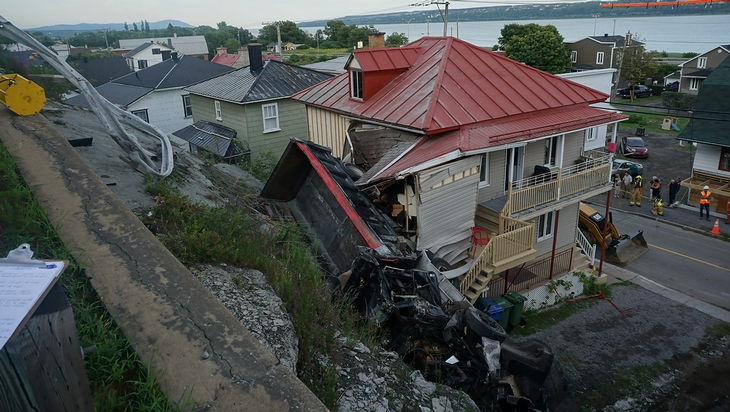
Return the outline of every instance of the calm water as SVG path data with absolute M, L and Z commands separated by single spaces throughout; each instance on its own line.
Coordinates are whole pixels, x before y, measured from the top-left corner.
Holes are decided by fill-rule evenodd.
M 686 16 L 614 18 L 609 17 L 610 12 L 605 12 L 602 17 L 587 19 L 531 20 L 470 22 L 450 22 L 447 29 L 448 34 L 482 47 L 490 47 L 498 43 L 498 39 L 505 24 L 516 23 L 520 24 L 535 23 L 542 25 L 553 24 L 566 41 L 576 41 L 589 36 L 606 34 L 613 35 L 625 35 L 628 31 L 644 41 L 648 50 L 672 52 L 693 52 L 702 53 L 722 44 L 730 44 L 730 15 Z M 424 36 L 443 36 L 443 23 L 435 22 L 423 23 L 377 25 L 377 29 L 389 35 L 394 32 L 403 33 L 412 41 Z M 318 28 L 304 27 L 305 32 L 315 33 Z

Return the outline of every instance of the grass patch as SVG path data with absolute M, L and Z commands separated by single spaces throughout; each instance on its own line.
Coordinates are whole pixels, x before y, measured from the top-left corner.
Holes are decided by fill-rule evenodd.
M 192 203 L 174 190 L 167 179 L 148 185 L 148 192 L 165 200 L 142 215 L 146 224 L 156 224 L 158 238 L 178 259 L 187 264 L 199 263 L 222 264 L 257 269 L 263 273 L 269 283 L 283 301 L 295 327 L 299 343 L 299 359 L 297 367 L 299 377 L 329 409 L 336 409 L 338 376 L 336 366 L 340 363 L 339 346 L 336 340 L 338 336 L 361 341 L 372 348 L 381 337 L 375 325 L 363 323 L 353 312 L 350 298 L 332 296 L 317 264 L 316 250 L 307 239 L 302 229 L 294 224 L 277 224 L 256 219 L 248 210 L 258 207 L 241 198 L 222 207 L 212 207 Z
M 145 366 L 104 307 L 101 297 L 97 296 L 83 270 L 82 265 L 76 262 L 58 236 L 41 207 L 37 203 L 19 173 L 13 160 L 4 146 L 0 144 L 0 254 L 4 257 L 11 250 L 23 243 L 29 243 L 36 258 L 70 260 L 70 265 L 62 275 L 60 282 L 72 306 L 78 335 L 82 347 L 96 346 L 95 350 L 85 356 L 84 363 L 91 389 L 95 411 L 173 411 L 185 409 L 190 399 L 181 400 L 178 405 L 171 404 L 157 384 L 154 373 Z
M 730 323 L 726 322 L 721 322 L 716 324 L 708 326 L 705 331 L 708 336 L 715 337 L 719 337 L 730 336 Z
M 583 410 L 599 410 L 607 405 L 611 404 L 617 400 L 642 393 L 658 377 L 669 370 L 668 366 L 661 362 L 655 362 L 650 364 L 641 365 L 625 370 L 619 372 L 611 379 L 605 380 L 598 383 L 593 391 L 586 395 L 581 403 L 583 404 Z
M 625 107 L 626 113 L 630 115 L 628 121 L 620 123 L 620 128 L 631 130 L 632 134 L 638 127 L 643 126 L 647 132 L 672 135 L 677 136 L 680 132 L 673 129 L 667 130 L 661 129 L 666 116 L 677 118 L 677 124 L 680 130 L 684 130 L 689 122 L 689 118 L 681 117 L 674 115 L 658 114 L 651 109 L 638 107 Z M 617 106 L 621 106 L 619 103 Z

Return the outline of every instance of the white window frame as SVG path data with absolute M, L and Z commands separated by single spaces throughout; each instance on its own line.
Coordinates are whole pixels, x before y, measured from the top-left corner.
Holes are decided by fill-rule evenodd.
M 220 101 L 216 100 L 214 102 L 215 112 L 215 116 L 216 120 L 221 121 L 222 121 L 222 113 Z
M 549 167 L 562 167 L 562 162 L 564 146 L 565 135 L 557 135 L 546 139 L 545 148 L 545 156 L 544 158 L 545 162 L 544 166 Z
M 578 57 L 578 51 L 574 51 L 576 50 L 572 51 L 571 52 L 570 58 L 572 63 L 577 63 Z
M 538 216 L 535 223 L 535 230 L 537 237 L 537 242 L 552 238 L 553 234 L 555 218 L 555 211 L 552 211 L 539 216 Z
M 356 70 L 350 70 L 350 86 L 351 98 L 361 100 L 363 99 L 363 88 L 362 75 L 363 75 L 362 71 Z
M 490 157 L 490 152 L 481 155 L 480 172 L 480 179 L 479 186 L 480 188 L 490 186 L 489 179 Z
M 604 52 L 597 52 L 596 59 L 596 64 L 600 64 L 600 65 L 604 64 Z
M 699 57 L 698 60 L 697 68 L 704 69 L 706 68 L 707 64 L 707 57 Z
M 182 96 L 183 102 L 183 107 L 184 117 L 187 118 L 192 117 L 192 107 L 189 93 L 188 95 L 184 95 Z
M 148 64 L 147 60 L 143 59 L 139 59 L 141 60 L 137 60 L 137 65 L 139 70 L 149 67 Z
M 272 103 L 270 104 L 265 104 L 261 106 L 262 110 L 263 127 L 264 129 L 263 133 L 268 133 L 277 131 L 282 130 L 279 128 L 278 103 Z M 273 119 L 275 124 L 271 127 L 267 127 L 267 120 L 270 121 Z
M 585 130 L 585 135 L 586 141 L 591 141 L 597 139 L 598 136 L 597 127 L 593 127 Z
M 146 109 L 142 109 L 138 110 L 135 110 L 131 111 L 132 114 L 138 117 L 148 123 L 149 123 L 149 119 L 148 110 Z
M 689 90 L 698 90 L 700 82 L 700 79 L 698 78 L 690 78 Z

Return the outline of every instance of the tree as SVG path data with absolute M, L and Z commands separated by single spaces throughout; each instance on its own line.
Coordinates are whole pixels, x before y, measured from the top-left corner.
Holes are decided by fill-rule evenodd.
M 655 58 L 659 52 L 653 51 L 646 51 L 640 43 L 632 44 L 632 38 L 629 37 L 626 47 L 622 50 L 622 54 L 619 76 L 627 80 L 630 86 L 637 84 L 643 84 L 646 79 L 654 74 L 656 70 Z M 633 87 L 630 87 L 631 99 L 633 102 L 634 98 Z M 638 35 L 635 36 L 638 40 Z
M 559 33 L 556 27 L 552 25 L 543 26 L 532 23 L 527 25 L 511 24 L 505 25 L 501 32 L 502 36 L 499 40 L 501 48 L 507 57 L 536 68 L 554 74 L 568 72 L 571 66 L 570 53 L 564 43 L 564 39 Z
M 313 38 L 308 33 L 297 27 L 295 22 L 289 21 L 281 21 L 283 22 L 278 22 L 281 35 L 281 39 L 283 43 L 289 42 L 299 44 L 305 44 L 309 45 L 313 44 Z M 277 23 L 263 26 L 259 33 L 259 43 L 266 44 L 278 42 L 277 29 Z
M 133 24 L 133 31 L 137 32 L 138 31 L 138 27 L 136 23 L 134 21 Z
M 238 40 L 233 38 L 230 38 L 225 42 L 224 46 L 227 50 L 227 53 L 232 54 L 237 52 L 242 46 L 240 42 Z
M 407 44 L 409 40 L 404 33 L 397 33 L 395 32 L 385 38 L 385 45 L 388 47 L 396 47 L 401 46 Z
M 129 28 L 127 23 L 125 20 L 124 25 L 124 29 L 125 31 L 129 31 Z
M 144 22 L 145 28 L 145 32 L 149 32 L 150 30 L 149 24 L 148 23 L 146 19 Z

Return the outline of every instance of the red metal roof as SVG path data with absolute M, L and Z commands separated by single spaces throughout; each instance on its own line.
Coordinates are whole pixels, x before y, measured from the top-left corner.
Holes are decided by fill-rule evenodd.
M 304 103 L 360 118 L 421 130 L 430 135 L 462 127 L 525 114 L 537 114 L 541 111 L 576 105 L 603 102 L 610 96 L 593 89 L 530 67 L 453 37 L 424 37 L 404 47 L 409 51 L 403 53 L 400 48 L 377 49 L 366 52 L 356 51 L 358 60 L 362 66 L 374 70 L 378 67 L 385 67 L 416 57 L 412 65 L 365 102 L 350 98 L 348 74 L 343 74 L 298 93 L 292 97 Z M 414 51 L 418 55 L 410 56 Z
M 377 71 L 409 68 L 415 63 L 420 53 L 420 47 L 404 46 L 405 47 L 395 48 L 360 49 L 353 51 L 346 66 L 348 67 L 353 58 L 357 60 L 363 72 L 370 71 Z
M 239 54 L 232 54 L 224 53 L 222 54 L 218 54 L 212 58 L 211 62 L 231 67 L 235 64 L 239 57 Z
M 585 106 L 580 106 L 553 110 L 539 115 L 523 115 L 503 121 L 469 127 L 435 136 L 428 136 L 422 139 L 396 162 L 375 174 L 369 181 L 372 182 L 393 176 L 399 172 L 404 171 L 436 158 L 450 154 L 455 157 L 464 156 L 467 152 L 555 135 L 624 119 L 626 115 Z

